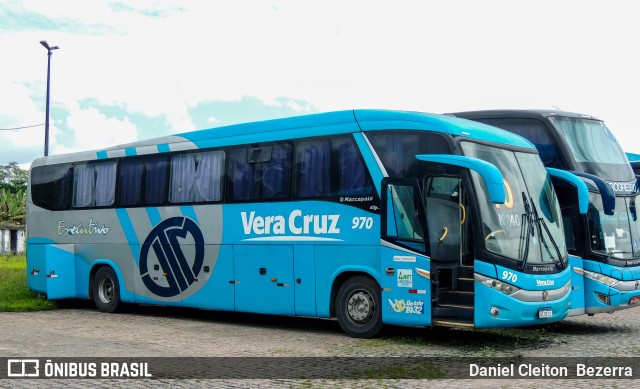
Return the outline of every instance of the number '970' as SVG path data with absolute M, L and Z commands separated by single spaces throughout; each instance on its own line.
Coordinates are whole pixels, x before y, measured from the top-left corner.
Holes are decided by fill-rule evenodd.
M 352 229 L 371 229 L 373 226 L 373 218 L 371 217 L 354 217 L 352 220 Z

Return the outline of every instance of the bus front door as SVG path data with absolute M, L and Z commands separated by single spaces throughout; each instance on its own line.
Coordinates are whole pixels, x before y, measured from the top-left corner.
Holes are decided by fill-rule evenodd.
M 431 272 L 433 280 L 432 289 L 433 298 L 432 302 L 433 318 L 434 324 L 449 326 L 473 326 L 474 286 L 473 257 L 472 246 L 469 239 L 472 235 L 469 230 L 470 224 L 467 220 L 465 197 L 461 178 L 454 176 L 428 176 L 423 179 L 427 225 L 427 239 L 431 261 Z

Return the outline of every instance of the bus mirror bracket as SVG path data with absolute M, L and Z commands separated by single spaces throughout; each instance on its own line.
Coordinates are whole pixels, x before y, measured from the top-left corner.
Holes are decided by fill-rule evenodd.
M 421 154 L 415 156 L 418 160 L 422 161 L 456 166 L 472 170 L 478 173 L 485 182 L 488 191 L 489 199 L 492 203 L 501 204 L 505 203 L 505 189 L 503 177 L 496 166 L 488 162 L 472 157 L 458 155 L 438 154 Z
M 583 215 L 587 213 L 588 209 L 589 199 L 589 194 L 588 189 L 586 185 L 579 177 L 572 173 L 563 170 L 552 168 L 546 168 L 546 169 L 550 176 L 566 182 L 575 187 L 577 191 L 579 213 Z

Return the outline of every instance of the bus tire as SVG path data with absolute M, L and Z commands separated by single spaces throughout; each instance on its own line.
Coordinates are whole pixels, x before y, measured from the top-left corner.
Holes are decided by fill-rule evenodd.
M 93 299 L 98 310 L 102 312 L 111 313 L 117 312 L 121 308 L 122 304 L 120 300 L 120 291 L 119 282 L 115 272 L 111 267 L 106 266 L 99 269 L 96 273 L 94 277 L 92 288 Z
M 383 325 L 382 319 L 380 289 L 379 285 L 370 278 L 362 276 L 357 276 L 348 280 L 342 284 L 337 293 L 335 302 L 337 319 L 341 327 L 348 335 L 358 338 L 372 338 L 380 331 Z

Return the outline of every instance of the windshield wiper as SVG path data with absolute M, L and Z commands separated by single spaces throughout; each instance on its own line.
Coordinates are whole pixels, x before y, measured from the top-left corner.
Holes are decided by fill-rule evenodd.
M 530 198 L 532 207 L 532 214 L 533 216 L 539 231 L 540 237 L 542 240 L 542 228 L 543 228 L 550 240 L 557 254 L 558 260 L 564 268 L 565 264 L 558 246 L 557 243 L 551 233 L 546 224 L 546 222 L 543 218 L 539 217 L 534 201 Z
M 522 259 L 521 268 L 524 269 L 526 268 L 529 252 L 530 239 L 532 236 L 535 237 L 535 229 L 533 226 L 533 218 L 531 208 L 525 192 L 523 190 L 522 195 L 525 212 L 522 216 L 521 230 L 520 234 L 519 253 Z

